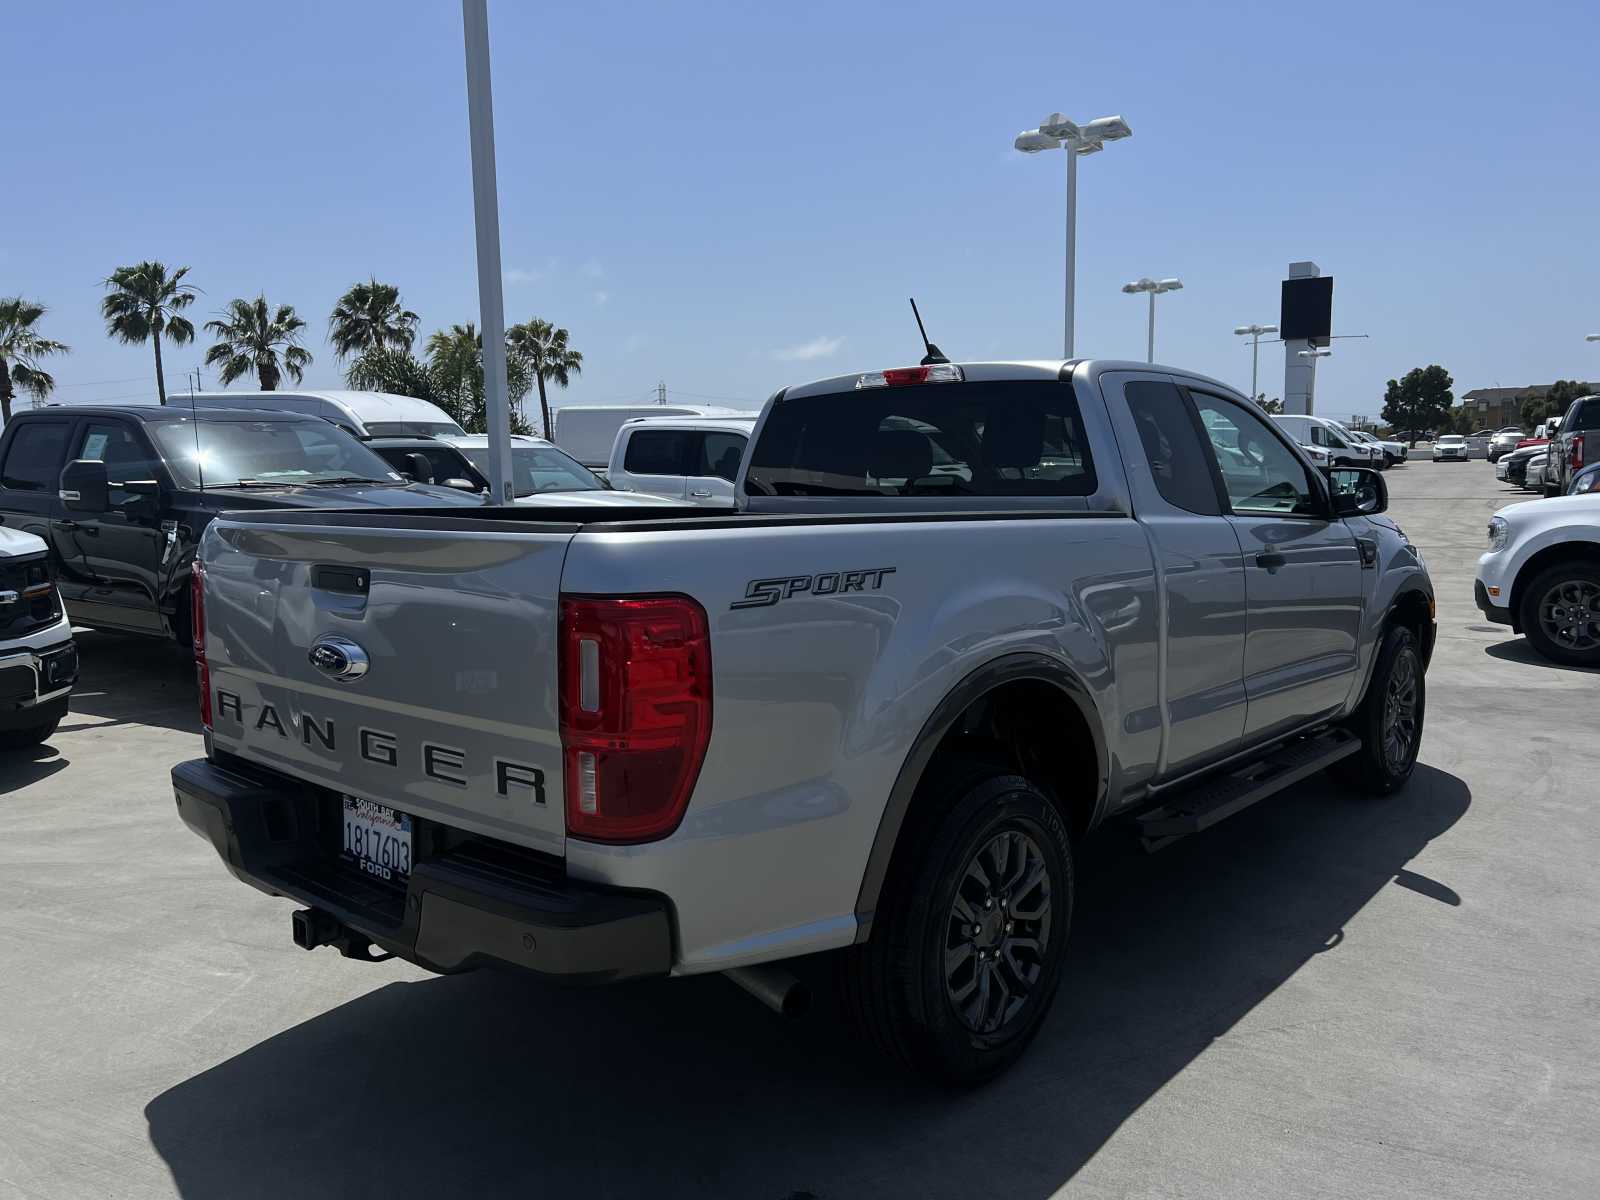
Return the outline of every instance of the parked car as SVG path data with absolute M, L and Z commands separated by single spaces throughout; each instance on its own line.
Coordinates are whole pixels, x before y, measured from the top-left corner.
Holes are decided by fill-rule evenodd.
M 625 495 L 612 489 L 609 484 L 558 447 L 543 439 L 526 435 L 511 435 L 511 451 L 514 496 L 516 504 L 571 505 L 586 507 L 622 507 L 648 505 L 682 504 L 681 498 L 634 493 Z M 487 477 L 489 469 L 488 436 L 468 434 L 445 439 L 472 461 L 480 474 Z
M 1559 432 L 1553 440 L 1551 455 L 1551 465 L 1546 474 L 1545 487 L 1547 494 L 1560 495 L 1568 491 L 1575 474 L 1587 464 L 1600 459 L 1600 395 L 1588 395 L 1572 401 L 1562 418 Z
M 173 406 L 203 409 L 258 409 L 292 412 L 324 418 L 357 437 L 404 436 L 461 434 L 461 427 L 442 409 L 433 403 L 409 396 L 373 391 L 341 390 L 248 392 L 240 391 L 201 392 L 190 395 L 175 394 L 168 399 Z
M 367 439 L 365 444 L 394 470 L 409 481 L 453 488 L 486 497 L 489 492 L 489 481 L 460 448 L 436 437 L 381 437 Z
M 1540 441 L 1530 444 L 1522 445 L 1505 455 L 1501 460 L 1505 468 L 1505 481 L 1519 488 L 1525 487 L 1527 483 L 1526 479 L 1527 467 L 1533 458 L 1546 452 L 1547 442 Z
M 501 965 L 576 984 L 721 971 L 782 1009 L 798 985 L 776 962 L 832 949 L 868 1033 L 904 1064 L 961 1084 L 993 1076 L 1019 1057 L 1047 1016 L 1062 973 L 1082 839 L 1113 815 L 1133 819 L 1151 847 L 1198 831 L 1329 766 L 1360 791 L 1391 794 L 1409 779 L 1424 726 L 1426 669 L 1434 640 L 1433 589 L 1421 557 L 1386 516 L 1386 484 L 1373 470 L 1320 470 L 1239 392 L 1172 367 L 1084 361 L 924 365 L 831 378 L 778 393 L 759 420 L 735 490 L 737 511 L 624 509 L 551 523 L 529 508 L 452 513 L 229 513 L 206 532 L 195 608 L 207 756 L 173 769 L 178 812 L 244 882 L 296 901 L 295 941 L 364 957 L 376 948 L 442 972 Z
M 159 407 L 52 406 L 16 413 L 0 438 L 0 515 L 7 528 L 33 533 L 48 542 L 53 572 L 72 622 L 188 641 L 190 634 L 188 576 L 195 546 L 210 521 L 223 509 L 353 507 L 483 507 L 481 496 L 406 482 L 356 439 L 323 419 L 284 412 Z
M 1403 441 L 1381 439 L 1367 431 L 1355 430 L 1350 432 L 1350 436 L 1368 446 L 1376 448 L 1381 457 L 1381 469 L 1386 469 L 1396 464 L 1408 460 L 1409 446 Z
M 1464 436 L 1456 434 L 1446 434 L 1438 437 L 1432 442 L 1431 452 L 1432 462 L 1448 461 L 1469 461 L 1469 453 Z
M 1549 457 L 1549 450 L 1548 445 L 1531 456 L 1527 461 L 1525 469 L 1523 486 L 1528 490 L 1543 491 L 1546 467 Z
M 71 691 L 78 675 L 78 658 L 70 626 L 51 573 L 48 544 L 38 535 L 0 526 L 0 750 L 24 749 L 48 740 L 67 711 Z
M 1517 427 L 1505 427 L 1493 435 L 1488 446 L 1487 456 L 1490 462 L 1495 462 L 1505 454 L 1510 452 L 1522 440 L 1527 436 L 1525 431 Z
M 579 462 L 592 470 L 604 470 L 608 467 L 618 431 L 625 422 L 643 418 L 729 416 L 749 418 L 754 414 L 720 406 L 651 404 L 647 405 L 612 405 L 608 406 L 566 405 L 555 410 L 553 420 L 553 441 Z
M 1474 589 L 1476 604 L 1489 618 L 1524 635 L 1537 652 L 1551 661 L 1575 666 L 1600 667 L 1600 491 L 1533 501 L 1506 506 L 1489 519 L 1489 549 L 1479 560 Z
M 1272 419 L 1302 446 L 1313 446 L 1326 452 L 1333 466 L 1373 467 L 1381 460 L 1381 452 L 1376 452 L 1366 445 L 1352 439 L 1344 427 L 1328 419 L 1301 415 L 1275 415 Z
M 1595 462 L 1585 467 L 1574 474 L 1565 494 L 1570 495 L 1579 495 L 1600 492 L 1600 462 Z
M 687 417 L 645 418 L 628 421 L 620 427 L 613 446 L 607 474 L 612 486 L 622 491 L 652 493 L 703 505 L 732 507 L 740 467 L 756 418 L 752 417 Z

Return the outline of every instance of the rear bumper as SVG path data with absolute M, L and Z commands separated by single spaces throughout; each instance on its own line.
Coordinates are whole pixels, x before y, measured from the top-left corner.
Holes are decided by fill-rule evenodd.
M 1514 624 L 1513 617 L 1509 607 L 1501 607 L 1494 604 L 1486 589 L 1484 582 L 1480 578 L 1474 582 L 1474 597 L 1476 605 L 1491 621 L 1509 626 Z
M 554 868 L 536 868 L 512 855 L 477 854 L 471 845 L 432 854 L 418 829 L 417 864 L 404 890 L 370 880 L 340 861 L 328 797 L 271 771 L 201 759 L 181 763 L 171 770 L 176 802 L 183 822 L 211 843 L 235 877 L 269 894 L 290 897 L 323 913 L 378 947 L 432 971 L 449 973 L 487 966 L 509 966 L 570 984 L 595 984 L 668 973 L 673 963 L 669 905 L 665 897 L 574 883 Z

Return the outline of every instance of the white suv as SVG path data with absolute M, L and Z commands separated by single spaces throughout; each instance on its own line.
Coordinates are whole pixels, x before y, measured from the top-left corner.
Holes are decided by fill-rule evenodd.
M 607 475 L 613 487 L 622 491 L 651 493 L 706 506 L 732 507 L 739 470 L 756 419 L 753 415 L 745 417 L 648 417 L 628 421 L 619 428 L 611 453 Z
M 1535 650 L 1549 660 L 1575 666 L 1600 667 L 1600 492 L 1545 499 L 1511 505 L 1492 516 L 1488 524 L 1489 549 L 1479 560 L 1474 589 L 1476 604 L 1489 618 L 1525 635 Z

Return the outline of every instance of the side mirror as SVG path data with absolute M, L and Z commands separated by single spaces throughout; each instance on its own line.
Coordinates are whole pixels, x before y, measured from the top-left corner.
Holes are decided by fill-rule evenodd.
M 109 510 L 109 488 L 107 467 L 104 461 L 82 459 L 69 462 L 62 470 L 59 481 L 59 497 L 67 508 L 74 511 L 90 513 L 103 513 Z
M 446 478 L 440 484 L 445 487 L 475 493 L 480 490 L 468 479 L 458 477 Z
M 405 473 L 415 481 L 425 483 L 433 482 L 431 469 L 427 457 L 420 453 L 413 452 L 405 455 L 404 460 L 406 464 Z
M 1327 471 L 1336 517 L 1369 516 L 1384 512 L 1388 506 L 1387 488 L 1381 474 L 1369 468 L 1334 468 Z

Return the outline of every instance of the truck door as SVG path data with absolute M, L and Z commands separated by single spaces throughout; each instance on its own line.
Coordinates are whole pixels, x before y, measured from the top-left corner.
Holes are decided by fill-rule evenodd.
M 693 432 L 694 441 L 690 449 L 692 469 L 687 482 L 687 497 L 692 503 L 715 506 L 732 506 L 734 499 L 734 490 L 747 439 L 742 433 L 722 430 L 708 430 Z
M 1187 399 L 1171 379 L 1116 373 L 1101 377 L 1123 452 L 1136 512 L 1149 538 L 1163 595 L 1163 626 L 1157 653 L 1165 737 L 1156 775 L 1169 778 L 1223 757 L 1238 748 L 1246 720 L 1247 697 L 1243 676 L 1246 623 L 1245 571 L 1238 536 L 1224 513 L 1200 425 Z
M 0 518 L 8 528 L 35 534 L 51 546 L 53 566 L 62 596 L 70 601 L 75 577 L 69 569 L 68 557 L 78 553 L 69 542 L 64 549 L 58 540 L 63 534 L 56 527 L 61 510 L 59 480 L 73 419 L 66 416 L 58 420 L 15 421 L 0 469 Z
M 697 435 L 692 430 L 636 428 L 622 431 L 627 439 L 622 457 L 622 478 L 611 482 L 622 489 L 653 494 L 681 500 L 686 496 L 691 450 Z
M 1364 600 L 1360 550 L 1348 525 L 1332 517 L 1326 487 L 1302 461 L 1273 424 L 1240 404 L 1219 395 L 1188 389 L 1210 442 L 1232 522 L 1242 549 L 1248 612 L 1243 675 L 1249 704 L 1245 727 L 1245 742 L 1257 741 L 1335 712 L 1347 701 L 1358 677 L 1358 640 Z
M 84 623 L 160 633 L 159 590 L 168 543 L 176 540 L 176 523 L 163 528 L 161 499 L 147 490 L 130 491 L 127 486 L 136 481 L 158 482 L 161 469 L 141 430 L 129 422 L 106 418 L 85 420 L 72 440 L 69 458 L 96 460 L 106 463 L 109 485 L 109 508 L 102 514 L 64 513 L 60 526 L 77 526 L 66 530 L 80 553 L 75 565 L 79 580 L 74 611 Z

